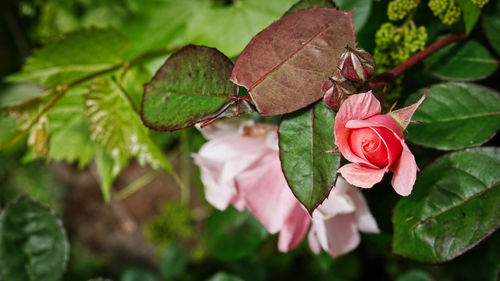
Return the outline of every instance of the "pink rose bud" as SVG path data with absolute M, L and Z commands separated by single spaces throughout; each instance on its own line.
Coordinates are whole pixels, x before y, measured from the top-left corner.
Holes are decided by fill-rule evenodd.
M 347 79 L 355 82 L 362 83 L 368 80 L 373 74 L 375 70 L 375 62 L 372 56 L 366 51 L 360 48 L 352 48 L 347 46 L 345 52 L 341 56 L 339 60 L 337 65 L 340 70 L 340 74 Z
M 381 180 L 384 174 L 390 171 L 394 173 L 391 183 L 398 194 L 405 196 L 410 194 L 416 178 L 417 166 L 413 155 L 406 145 L 402 130 L 408 123 L 415 110 L 425 97 L 413 105 L 393 112 L 387 115 L 380 114 L 381 108 L 379 101 L 369 92 L 349 96 L 340 108 L 335 118 L 334 136 L 337 147 L 343 156 L 352 163 L 343 166 L 338 171 L 351 184 L 364 188 L 370 188 Z
M 322 89 L 324 95 L 323 99 L 326 104 L 335 111 L 338 111 L 343 101 L 350 95 L 356 93 L 356 88 L 353 83 L 347 80 L 340 75 L 336 75 L 324 83 Z

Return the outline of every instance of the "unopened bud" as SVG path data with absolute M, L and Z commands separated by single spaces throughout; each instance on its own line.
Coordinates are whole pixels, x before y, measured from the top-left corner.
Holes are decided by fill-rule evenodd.
M 348 46 L 347 46 L 345 52 L 341 56 L 339 60 L 337 65 L 340 70 L 341 75 L 348 80 L 360 83 L 367 81 L 373 74 L 375 69 L 375 63 L 373 58 L 368 52 L 363 49 L 359 48 L 354 49 Z
M 343 78 L 339 75 L 338 75 L 331 78 L 323 84 L 322 90 L 324 94 L 323 98 L 325 103 L 331 108 L 335 111 L 339 111 L 338 110 L 345 99 L 350 95 L 356 93 L 356 87 L 352 83 Z

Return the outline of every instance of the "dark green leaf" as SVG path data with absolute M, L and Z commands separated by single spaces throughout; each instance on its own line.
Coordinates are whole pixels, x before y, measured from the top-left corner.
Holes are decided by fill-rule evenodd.
M 335 142 L 333 130 L 335 114 L 322 100 L 315 104 L 299 111 L 285 115 L 279 127 L 279 135 L 280 157 L 284 174 L 291 189 L 294 194 L 304 206 L 311 212 L 328 196 L 329 192 L 334 185 L 337 174 L 337 170 L 340 164 L 340 153 L 327 153 L 323 152 L 335 148 Z
M 110 161 L 105 161 L 102 169 L 98 167 L 100 171 L 110 171 L 112 176 L 107 176 L 108 182 L 103 176 L 102 181 L 103 192 L 105 200 L 109 200 L 109 190 L 112 180 L 127 165 L 130 158 L 135 156 L 141 165 L 148 163 L 155 169 L 162 168 L 172 172 L 172 169 L 159 147 L 153 142 L 148 133 L 148 129 L 143 126 L 138 113 L 134 111 L 132 102 L 123 91 L 114 83 L 105 79 L 93 81 L 90 85 L 88 93 L 85 96 L 85 115 L 87 119 L 91 133 L 91 138 L 100 144 L 104 149 L 107 155 L 112 161 L 112 168 L 109 167 Z
M 157 281 L 157 280 L 153 274 L 148 270 L 140 268 L 129 268 L 124 271 L 121 275 L 120 281 Z
M 494 59 L 486 48 L 476 41 L 472 40 L 458 43 L 453 43 L 438 51 L 424 61 L 435 74 L 439 77 L 446 80 L 452 80 L 469 81 L 483 79 L 495 72 L 499 65 L 498 61 Z
M 182 276 L 186 269 L 187 261 L 187 257 L 182 245 L 178 244 L 179 243 L 174 242 L 166 249 L 162 257 L 160 268 L 161 273 L 162 277 L 166 280 L 174 280 Z
M 355 40 L 354 29 L 352 21 L 352 12 L 339 11 L 329 8 L 312 8 L 289 14 L 275 22 L 255 36 L 237 59 L 230 79 L 237 84 L 245 87 L 249 92 L 261 115 L 267 116 L 284 114 L 295 111 L 313 103 L 323 96 L 321 88 L 326 80 L 338 72 L 336 65 L 338 60 L 345 49 L 346 45 L 354 46 Z
M 468 34 L 472 31 L 476 24 L 479 18 L 481 13 L 481 9 L 470 0 L 457 0 L 457 2 L 462 11 L 463 15 L 466 33 Z
M 0 216 L 0 279 L 12 281 L 55 281 L 60 280 L 66 267 L 69 251 L 69 246 L 60 220 L 56 218 L 52 211 L 40 204 L 24 196 L 16 202 L 5 209 Z
M 240 277 L 223 272 L 218 272 L 210 278 L 205 281 L 244 281 Z
M 237 87 L 229 81 L 229 78 L 233 64 L 227 57 L 215 49 L 201 46 L 190 45 L 173 54 L 158 71 L 152 81 L 145 85 L 142 106 L 142 118 L 146 126 L 158 130 L 175 130 L 190 126 L 198 122 L 214 118 L 226 110 L 237 98 Z
M 465 83 L 446 83 L 436 85 L 431 87 L 425 100 L 412 117 L 423 124 L 410 124 L 406 138 L 412 142 L 429 147 L 447 150 L 458 149 L 480 145 L 489 139 L 496 131 L 500 129 L 500 98 L 499 94 L 490 89 L 477 85 Z M 406 104 L 409 105 L 415 102 L 428 89 L 422 89 L 407 100 Z
M 331 0 L 300 0 L 300 1 L 293 5 L 285 14 L 285 15 L 293 13 L 302 10 L 312 8 L 322 8 L 320 7 L 329 8 L 337 8 L 336 4 Z
M 252 254 L 267 237 L 268 235 L 264 227 L 248 211 L 240 212 L 231 207 L 223 212 L 215 211 L 206 221 L 206 235 L 208 250 L 218 258 L 222 260 L 236 260 Z
M 453 153 L 446 155 L 424 169 L 423 175 L 418 178 L 411 196 L 401 199 L 395 208 L 392 220 L 394 225 L 393 252 L 397 254 L 423 262 L 434 263 L 440 263 L 448 261 L 460 255 L 474 246 L 500 227 L 500 172 L 500 148 L 478 148 Z
M 118 32 L 112 28 L 102 29 L 93 29 L 77 31 L 66 35 L 60 40 L 49 44 L 34 52 L 33 56 L 28 59 L 21 72 L 9 77 L 10 81 L 29 81 L 49 86 L 53 86 L 64 83 L 70 82 L 90 74 L 107 69 L 120 64 L 128 46 L 126 39 Z
M 500 36 L 497 35 L 500 34 L 500 17 L 498 16 L 500 12 L 500 1 L 491 1 L 494 2 L 486 6 L 482 20 L 482 26 L 485 34 L 492 47 L 493 47 L 498 55 L 500 55 Z
M 396 281 L 433 281 L 433 280 L 425 271 L 419 270 L 413 270 L 397 278 Z

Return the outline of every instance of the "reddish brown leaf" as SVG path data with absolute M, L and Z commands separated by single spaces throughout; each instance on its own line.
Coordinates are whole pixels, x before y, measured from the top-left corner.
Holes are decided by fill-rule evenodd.
M 296 12 L 283 17 L 255 36 L 243 51 L 236 62 L 230 78 L 235 83 L 247 88 L 261 115 L 267 116 L 283 114 L 297 110 L 306 106 L 321 98 L 323 94 L 321 90 L 322 85 L 328 78 L 338 73 L 337 62 L 347 45 L 355 46 L 355 34 L 352 19 L 352 11 L 340 11 L 329 8 L 313 8 Z

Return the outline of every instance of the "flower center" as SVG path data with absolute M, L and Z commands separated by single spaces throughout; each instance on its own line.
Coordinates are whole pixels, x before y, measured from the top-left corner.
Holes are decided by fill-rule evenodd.
M 349 139 L 349 144 L 353 152 L 359 157 L 364 158 L 373 164 L 379 167 L 383 167 L 387 166 L 389 161 L 388 152 L 386 146 L 382 140 L 376 132 L 371 128 L 361 128 L 357 129 L 353 129 L 350 134 Z

